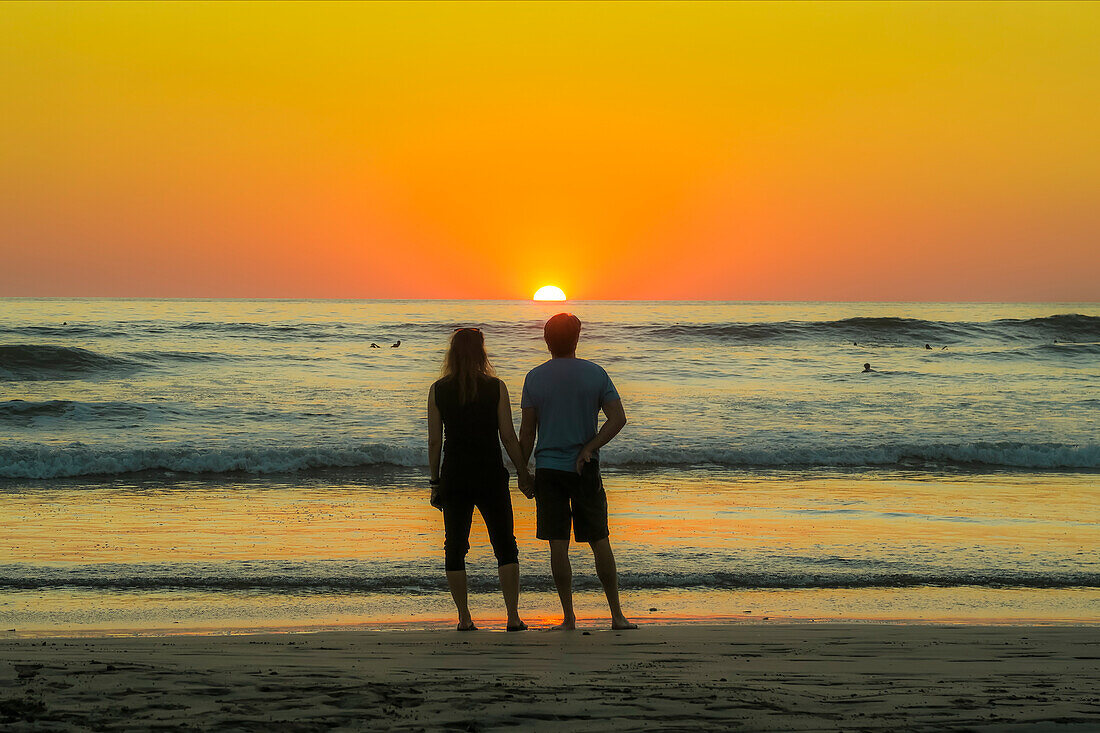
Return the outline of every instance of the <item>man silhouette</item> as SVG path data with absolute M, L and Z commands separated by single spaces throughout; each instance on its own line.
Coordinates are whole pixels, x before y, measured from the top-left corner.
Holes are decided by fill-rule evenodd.
M 578 542 L 587 542 L 592 548 L 596 569 L 610 607 L 613 630 L 638 628 L 624 616 L 619 602 L 617 570 L 609 539 L 607 501 L 599 470 L 598 449 L 609 442 L 627 423 L 622 402 L 609 376 L 600 365 L 575 357 L 582 323 L 575 315 L 563 313 L 554 316 L 544 325 L 544 338 L 552 358 L 528 373 L 522 391 L 520 442 L 523 460 L 528 461 L 533 449 L 536 461 L 535 488 L 537 537 L 549 541 L 552 573 L 563 609 L 563 620 L 557 629 L 574 629 L 576 621 L 572 596 L 572 576 L 569 555 L 570 529 Z M 602 410 L 607 420 L 597 431 L 598 413 Z

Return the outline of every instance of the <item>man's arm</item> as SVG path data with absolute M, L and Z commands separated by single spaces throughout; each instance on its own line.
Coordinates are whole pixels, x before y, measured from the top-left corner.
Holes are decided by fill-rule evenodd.
M 529 461 L 534 448 L 538 423 L 538 413 L 537 408 L 531 407 L 524 407 L 521 411 L 522 414 L 519 440 L 522 457 L 525 467 Z
M 593 453 L 613 439 L 627 423 L 625 412 L 621 399 L 607 401 L 601 406 L 606 419 L 599 431 L 582 449 L 576 461 L 576 472 L 580 474 L 585 463 L 590 461 Z

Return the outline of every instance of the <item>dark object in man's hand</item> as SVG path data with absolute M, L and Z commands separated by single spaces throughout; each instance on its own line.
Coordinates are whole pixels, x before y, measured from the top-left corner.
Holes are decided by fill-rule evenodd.
M 431 486 L 430 500 L 429 502 L 431 506 L 441 511 L 443 510 L 443 505 L 441 485 L 437 484 Z

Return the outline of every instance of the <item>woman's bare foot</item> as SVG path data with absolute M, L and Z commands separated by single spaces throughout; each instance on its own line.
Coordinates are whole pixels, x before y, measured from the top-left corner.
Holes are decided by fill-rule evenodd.
M 474 631 L 478 630 L 471 618 L 465 619 L 460 619 L 459 623 L 457 627 L 457 631 Z
M 575 617 L 564 618 L 562 623 L 552 627 L 552 630 L 576 630 L 576 621 Z
M 521 619 L 517 619 L 508 621 L 506 628 L 507 632 L 516 632 L 528 630 L 528 626 Z
M 629 630 L 638 628 L 637 624 L 631 622 L 623 616 L 612 619 L 612 630 Z

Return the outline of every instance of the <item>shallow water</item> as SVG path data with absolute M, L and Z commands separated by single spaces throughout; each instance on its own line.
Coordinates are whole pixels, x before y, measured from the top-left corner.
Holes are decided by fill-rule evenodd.
M 620 468 L 607 471 L 613 532 L 625 602 L 641 618 L 741 617 L 746 609 L 775 618 L 878 618 L 1100 622 L 1100 502 L 1094 477 L 1063 473 L 936 473 L 911 471 L 667 469 L 640 471 Z M 85 480 L 16 482 L 5 490 L 2 534 L 11 541 L 0 558 L 0 626 L 21 630 L 201 627 L 225 624 L 238 628 L 415 622 L 429 624 L 447 618 L 449 602 L 442 575 L 442 516 L 425 504 L 420 471 L 376 468 L 279 477 L 166 479 L 154 475 L 90 483 Z M 544 544 L 534 539 L 533 504 L 513 491 L 524 581 L 524 607 L 533 618 L 551 619 L 557 608 Z M 475 607 L 485 619 L 500 617 L 494 563 L 482 525 L 475 522 L 469 565 Z M 599 617 L 603 608 L 589 553 L 584 545 L 573 550 L 581 613 Z

